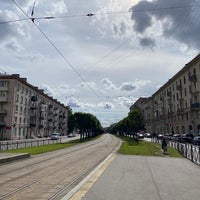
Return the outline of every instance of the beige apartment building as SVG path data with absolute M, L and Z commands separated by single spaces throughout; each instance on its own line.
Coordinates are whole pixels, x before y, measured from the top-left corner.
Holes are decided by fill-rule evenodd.
M 56 100 L 49 96 L 44 93 L 44 91 L 37 88 L 27 82 L 26 78 L 20 78 L 19 74 L 14 74 L 10 75 L 4 74 L 0 74 L 0 140 L 11 140 L 18 139 L 33 138 L 39 136 L 49 136 L 52 132 L 57 132 L 63 135 L 67 135 L 67 122 L 69 107 L 65 106 Z
M 152 133 L 162 133 L 160 134 L 172 133 L 177 134 L 192 133 L 195 135 L 200 135 L 200 54 L 188 63 L 176 74 L 166 83 L 157 91 L 149 98 L 144 98 L 145 100 L 141 104 L 137 102 L 129 109 L 133 109 L 134 106 L 137 106 L 142 111 L 144 118 L 146 126 L 146 131 Z

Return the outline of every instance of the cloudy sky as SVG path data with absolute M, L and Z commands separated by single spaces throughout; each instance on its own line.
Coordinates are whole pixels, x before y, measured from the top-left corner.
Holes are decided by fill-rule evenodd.
M 26 77 L 29 83 L 44 89 L 47 93 L 66 105 L 70 106 L 74 112 L 79 111 L 88 112 L 97 116 L 103 126 L 107 126 L 122 119 L 127 116 L 130 107 L 138 98 L 151 96 L 155 91 L 199 53 L 200 45 L 200 0 L 131 0 L 35 0 L 0 0 L 0 71 L 10 74 L 19 73 L 21 77 Z

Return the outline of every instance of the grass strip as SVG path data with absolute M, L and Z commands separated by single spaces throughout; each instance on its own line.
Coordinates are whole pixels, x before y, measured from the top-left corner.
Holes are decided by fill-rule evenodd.
M 161 150 L 161 145 L 157 143 L 148 142 L 141 140 L 140 139 L 137 143 L 135 140 L 128 138 L 124 138 L 119 137 L 123 140 L 125 140 L 122 144 L 119 150 L 119 153 L 127 155 L 136 155 L 153 156 L 166 156 L 166 155 L 163 154 Z M 167 156 L 171 157 L 178 158 L 182 158 L 182 155 L 176 150 L 172 148 L 168 147 L 167 150 Z
M 0 153 L 30 153 L 28 154 L 33 155 L 45 153 L 52 151 L 53 151 L 66 148 L 72 147 L 72 146 L 87 142 L 93 140 L 98 139 L 101 135 L 98 136 L 82 140 L 79 139 L 70 141 L 70 142 L 63 143 L 59 143 L 46 145 L 36 146 L 23 148 L 10 150 L 2 151 L 0 151 Z

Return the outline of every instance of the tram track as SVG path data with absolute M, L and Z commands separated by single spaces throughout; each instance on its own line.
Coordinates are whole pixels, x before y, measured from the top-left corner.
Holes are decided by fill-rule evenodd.
M 48 166 L 49 170 L 44 171 L 43 175 L 40 176 L 41 173 L 37 173 L 37 171 L 44 170 L 42 166 L 36 169 L 29 174 L 29 172 L 18 177 L 15 177 L 15 180 L 11 179 L 0 184 L 0 187 L 5 187 L 6 184 L 11 182 L 14 180 L 16 182 L 21 179 L 22 183 L 24 178 L 26 178 L 29 180 L 10 191 L 3 194 L 0 193 L 0 200 L 5 199 L 9 197 L 9 199 L 19 199 L 21 198 L 16 198 L 16 194 L 21 195 L 19 194 L 25 192 L 28 188 L 31 192 L 30 188 L 36 188 L 40 185 L 44 186 L 45 180 L 52 180 L 52 174 L 57 174 L 58 177 L 61 177 L 63 175 L 67 177 L 59 188 L 54 193 L 50 193 L 47 199 L 56 200 L 60 197 L 66 194 L 73 186 L 77 184 L 95 168 L 100 163 L 112 152 L 116 150 L 116 146 L 120 145 L 118 140 L 116 144 L 105 153 L 102 150 L 108 148 L 110 141 L 104 142 L 110 138 L 107 137 L 100 140 L 86 145 L 87 146 L 82 146 L 74 152 L 74 149 L 67 153 L 67 158 L 65 152 L 61 153 L 63 156 L 58 162 L 57 157 L 57 155 L 43 161 L 41 161 L 32 164 L 36 166 L 44 162 L 47 163 L 55 159 L 55 160 L 52 164 Z M 70 160 L 70 162 L 66 164 L 66 163 L 60 161 L 61 160 L 66 158 Z M 58 171 L 58 168 L 55 167 L 55 161 L 62 170 L 63 171 Z M 77 156 L 79 153 L 84 153 L 81 160 L 80 157 Z M 95 147 L 99 147 L 98 151 L 94 151 Z M 93 163 L 87 167 L 87 162 Z M 22 168 L 25 169 L 31 167 L 32 165 Z M 86 168 L 82 171 L 81 165 Z M 104 154 L 101 156 L 101 150 Z M 11 172 L 8 169 L 7 173 Z M 111 141 L 114 139 L 110 137 Z M 19 169 L 19 166 L 15 170 Z M 76 155 L 77 159 L 74 158 Z M 85 163 L 82 161 L 85 160 Z M 86 151 L 91 150 L 88 152 Z M 97 158 L 94 157 L 99 157 Z M 58 183 L 59 185 L 59 180 Z

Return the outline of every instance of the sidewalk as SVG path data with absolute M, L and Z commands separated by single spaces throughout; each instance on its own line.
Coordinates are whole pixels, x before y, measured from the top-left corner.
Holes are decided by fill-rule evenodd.
M 127 156 L 118 154 L 114 160 L 103 173 L 85 195 L 82 199 L 83 200 L 143 200 L 149 199 L 150 200 L 199 200 L 200 196 L 200 167 L 188 160 L 183 158 L 179 159 L 175 158 L 163 157 L 132 156 Z M 75 198 L 71 198 L 77 200 L 82 198 Z M 81 192 L 82 188 L 78 191 Z
M 31 156 L 27 153 L 21 153 L 17 154 L 9 153 L 0 153 L 0 164 L 1 164 L 14 161 L 21 159 L 27 158 Z

